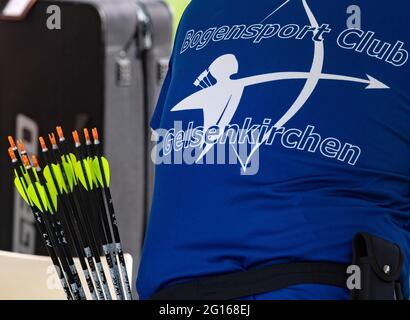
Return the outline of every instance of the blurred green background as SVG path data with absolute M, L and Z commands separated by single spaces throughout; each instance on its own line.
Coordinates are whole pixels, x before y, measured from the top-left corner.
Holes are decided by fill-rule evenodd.
M 174 13 L 174 32 L 176 31 L 178 24 L 185 9 L 188 4 L 189 4 L 190 0 L 165 0 L 171 7 Z

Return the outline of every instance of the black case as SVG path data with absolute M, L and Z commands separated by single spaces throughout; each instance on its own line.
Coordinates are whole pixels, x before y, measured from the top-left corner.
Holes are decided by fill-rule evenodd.
M 71 130 L 97 126 L 102 133 L 105 152 L 111 164 L 112 176 L 112 190 L 125 252 L 131 253 L 138 263 L 152 185 L 152 164 L 148 157 L 149 131 L 148 122 L 156 102 L 169 59 L 172 39 L 172 17 L 168 6 L 161 0 L 39 0 L 22 21 L 0 21 L 0 187 L 0 249 L 39 254 L 45 253 L 41 240 L 36 234 L 31 212 L 14 191 L 10 162 L 7 156 L 7 135 L 11 134 L 24 141 L 29 153 L 39 153 L 37 137 L 53 130 L 55 125 L 62 125 L 67 136 L 71 136 Z M 47 26 L 47 8 L 56 5 L 61 9 L 61 29 L 49 30 Z
M 360 289 L 351 290 L 351 296 L 352 300 L 403 300 L 401 285 L 401 276 L 404 258 L 402 250 L 398 245 L 367 233 L 358 233 L 353 240 L 353 265 L 360 267 L 360 279 L 361 277 Z

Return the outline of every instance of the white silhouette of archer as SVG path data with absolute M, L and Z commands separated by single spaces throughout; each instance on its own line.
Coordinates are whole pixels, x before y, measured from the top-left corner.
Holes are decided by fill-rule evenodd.
M 312 78 L 355 82 L 364 83 L 368 85 L 365 89 L 385 89 L 389 87 L 367 75 L 368 79 L 363 79 L 339 75 L 307 72 L 282 72 L 270 73 L 238 79 L 231 78 L 239 72 L 239 63 L 234 54 L 227 54 L 219 57 L 209 66 L 209 73 L 216 79 L 216 84 L 209 86 L 205 80 L 209 80 L 205 71 L 195 83 L 196 86 L 200 86 L 202 89 L 184 99 L 170 110 L 174 112 L 177 111 L 202 109 L 204 122 L 203 129 L 204 134 L 211 127 L 218 126 L 219 130 L 219 135 L 214 135 L 215 141 L 223 134 L 225 128 L 231 121 L 240 103 L 245 88 L 249 86 L 280 80 L 293 79 L 308 79 Z M 198 161 L 211 149 L 214 144 L 207 143 L 197 160 Z M 205 87 L 199 83 L 204 80 Z

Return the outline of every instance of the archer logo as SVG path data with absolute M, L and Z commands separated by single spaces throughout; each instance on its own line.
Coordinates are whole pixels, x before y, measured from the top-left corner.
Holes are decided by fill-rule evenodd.
M 170 112 L 176 112 L 188 110 L 202 110 L 204 122 L 201 129 L 204 133 L 214 128 L 213 139 L 206 139 L 202 147 L 202 151 L 196 159 L 196 163 L 199 163 L 202 159 L 215 145 L 215 141 L 219 140 L 226 130 L 235 114 L 239 106 L 244 93 L 245 89 L 253 86 L 276 81 L 301 79 L 306 80 L 309 85 L 305 91 L 301 96 L 304 102 L 308 100 L 314 89 L 319 81 L 329 80 L 356 83 L 365 85 L 365 89 L 388 89 L 389 87 L 378 80 L 368 75 L 362 78 L 352 76 L 326 73 L 322 72 L 322 66 L 321 64 L 311 71 L 291 72 L 289 71 L 261 74 L 248 77 L 232 79 L 233 76 L 237 76 L 239 72 L 239 63 L 235 55 L 231 54 L 227 54 L 221 56 L 214 61 L 207 70 L 201 73 L 193 84 L 201 89 L 187 97 L 172 108 Z M 272 129 L 278 130 L 281 128 L 300 111 L 304 104 L 301 103 L 301 98 L 298 98 L 281 118 L 274 124 Z M 246 171 L 252 157 L 259 148 L 268 141 L 271 136 L 271 131 L 269 131 L 255 144 L 245 160 L 238 157 L 244 171 Z
M 286 111 L 273 126 L 277 130 L 285 126 L 305 105 L 322 81 L 347 82 L 357 86 L 358 90 L 369 89 L 369 90 L 390 89 L 387 85 L 369 75 L 336 74 L 325 72 L 324 67 L 325 52 L 324 47 L 324 37 L 318 39 L 313 39 L 314 52 L 312 65 L 309 70 L 294 71 L 284 70 L 244 77 L 239 77 L 241 65 L 235 54 L 230 53 L 217 57 L 206 70 L 197 77 L 194 84 L 199 90 L 184 99 L 172 108 L 170 112 L 179 112 L 189 110 L 202 110 L 203 116 L 203 131 L 206 132 L 211 128 L 217 127 L 222 135 L 226 127 L 230 124 L 241 102 L 245 89 L 249 90 L 257 85 L 286 80 L 306 80 L 305 84 L 300 93 Z M 301 0 L 314 34 L 318 33 L 321 28 L 309 6 L 306 0 Z M 255 145 L 249 154 L 247 159 L 239 159 L 244 170 L 257 150 L 270 138 L 267 136 Z M 201 153 L 197 159 L 197 163 L 213 148 L 214 144 L 212 140 L 203 144 Z M 266 17 L 263 21 L 270 17 L 290 1 L 286 2 Z M 214 140 L 218 140 L 219 136 L 217 134 Z

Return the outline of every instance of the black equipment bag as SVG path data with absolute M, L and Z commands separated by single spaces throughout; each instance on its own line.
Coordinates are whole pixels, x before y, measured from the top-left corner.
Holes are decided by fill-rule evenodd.
M 44 247 L 37 233 L 30 209 L 14 190 L 10 161 L 7 157 L 7 135 L 13 135 L 23 140 L 29 153 L 39 153 L 39 144 L 36 138 L 55 130 L 55 125 L 62 125 L 67 138 L 71 140 L 71 130 L 97 126 L 102 132 L 105 152 L 110 162 L 112 174 L 112 188 L 124 249 L 138 259 L 149 205 L 149 196 L 152 183 L 152 166 L 148 156 L 149 132 L 148 121 L 154 108 L 168 63 L 172 39 L 172 16 L 168 7 L 162 0 L 42 0 L 32 1 L 29 8 L 18 17 L 8 17 L 5 8 L 12 6 L 11 0 L 0 0 L 0 115 L 0 205 L 0 249 L 29 253 L 45 254 Z
M 401 285 L 401 276 L 404 258 L 401 248 L 395 244 L 380 238 L 371 235 L 367 233 L 360 233 L 353 239 L 353 264 L 359 267 L 361 271 L 361 279 L 360 288 L 351 291 L 351 296 L 353 300 L 403 300 Z

